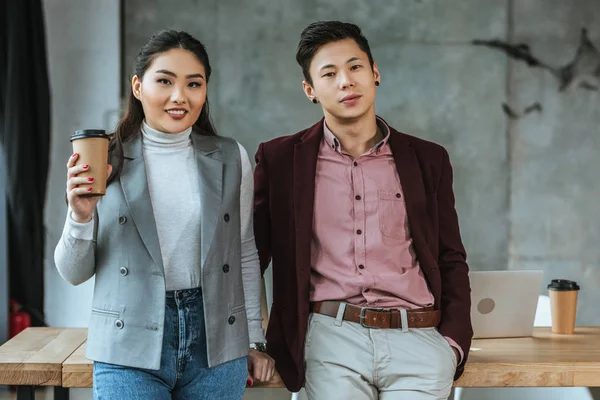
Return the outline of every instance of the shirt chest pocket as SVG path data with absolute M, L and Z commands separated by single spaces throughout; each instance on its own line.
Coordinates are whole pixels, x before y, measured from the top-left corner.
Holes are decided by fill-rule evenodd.
M 408 239 L 408 229 L 407 222 L 406 207 L 403 195 L 398 191 L 380 190 L 378 193 L 378 214 L 380 231 L 385 236 L 397 239 Z

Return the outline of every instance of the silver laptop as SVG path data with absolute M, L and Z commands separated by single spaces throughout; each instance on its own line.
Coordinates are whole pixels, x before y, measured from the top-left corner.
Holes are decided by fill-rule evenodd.
M 469 272 L 471 288 L 471 315 L 474 334 L 474 338 L 524 337 L 532 335 L 534 320 L 543 277 L 543 271 L 537 270 L 523 271 L 506 270 L 502 271 L 473 271 Z

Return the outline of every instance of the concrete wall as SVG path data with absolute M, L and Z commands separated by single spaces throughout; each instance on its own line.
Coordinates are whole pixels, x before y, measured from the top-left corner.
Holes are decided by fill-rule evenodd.
M 72 150 L 69 138 L 73 131 L 83 128 L 113 129 L 119 108 L 120 61 L 119 38 L 119 2 L 115 0 L 44 0 L 46 24 L 49 74 L 52 93 L 52 110 L 51 157 L 45 215 L 46 225 L 45 311 L 48 323 L 53 326 L 87 326 L 91 305 L 93 279 L 77 287 L 73 287 L 62 280 L 54 267 L 53 252 L 62 232 L 66 214 L 65 192 L 66 184 L 66 164 Z
M 582 284 L 577 322 L 581 324 L 600 325 L 600 314 L 596 306 L 600 301 L 600 245 L 600 213 L 598 209 L 600 182 L 597 177 L 600 166 L 600 112 L 600 92 L 574 86 L 562 92 L 558 92 L 558 81 L 549 72 L 528 68 L 524 63 L 510 61 L 509 101 L 519 109 L 539 100 L 543 106 L 543 112 L 511 122 L 508 140 L 510 144 L 510 203 L 507 214 L 509 225 L 509 268 L 545 269 L 547 279 L 558 277 L 576 280 Z M 579 43 L 580 27 L 588 27 L 592 42 L 600 49 L 600 4 L 596 1 L 573 1 L 570 5 L 559 0 L 515 1 L 513 37 L 515 41 L 527 42 L 539 58 L 553 66 L 566 66 L 574 57 Z M 600 54 L 596 52 L 595 57 L 590 57 L 590 64 L 600 66 Z

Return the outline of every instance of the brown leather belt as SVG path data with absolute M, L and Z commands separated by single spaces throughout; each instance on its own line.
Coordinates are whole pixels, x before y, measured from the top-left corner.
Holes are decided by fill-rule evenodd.
M 402 329 L 402 324 L 400 311 L 396 309 L 388 309 L 368 307 L 363 307 L 347 304 L 342 320 L 358 323 L 367 328 L 381 328 Z M 439 323 L 441 318 L 441 314 L 440 310 L 434 310 L 432 306 L 413 310 L 407 310 L 408 328 L 419 328 L 436 327 Z M 311 303 L 311 311 L 317 313 L 330 316 L 336 318 L 341 303 L 337 301 L 322 301 Z

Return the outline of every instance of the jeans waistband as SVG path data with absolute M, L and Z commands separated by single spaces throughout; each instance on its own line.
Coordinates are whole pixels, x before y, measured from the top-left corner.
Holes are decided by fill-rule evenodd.
M 174 290 L 166 291 L 166 298 L 167 304 L 174 304 L 178 301 L 184 303 L 192 303 L 196 302 L 202 298 L 202 291 L 201 286 L 197 288 L 184 289 L 178 290 Z

